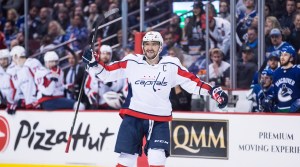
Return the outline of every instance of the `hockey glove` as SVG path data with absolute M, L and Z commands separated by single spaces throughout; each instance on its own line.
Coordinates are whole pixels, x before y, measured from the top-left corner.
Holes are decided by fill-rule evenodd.
M 83 62 L 85 63 L 90 67 L 98 66 L 96 65 L 98 64 L 95 58 L 95 55 L 92 49 L 90 48 L 89 48 L 85 50 L 83 55 L 82 58 Z
M 228 102 L 228 95 L 223 91 L 221 87 L 213 87 L 209 92 L 209 93 L 213 99 L 217 101 L 219 103 L 218 106 L 221 109 L 225 107 L 226 107 L 226 106 Z
M 7 103 L 7 105 L 6 112 L 11 115 L 14 115 L 16 113 L 17 105 L 18 104 L 11 104 Z

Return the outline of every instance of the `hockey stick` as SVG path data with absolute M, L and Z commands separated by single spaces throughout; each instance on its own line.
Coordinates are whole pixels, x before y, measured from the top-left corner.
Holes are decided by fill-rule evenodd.
M 82 98 L 83 91 L 84 85 L 87 75 L 87 70 L 85 70 L 84 75 L 82 80 L 82 84 L 80 89 L 79 96 L 77 102 L 77 106 L 76 108 L 74 117 L 72 125 L 70 131 L 66 147 L 65 152 L 66 154 L 67 152 L 68 154 L 73 132 L 77 117 L 79 108 L 80 102 Z M 92 37 L 91 43 L 90 43 L 92 51 L 94 51 L 95 43 L 97 36 L 100 24 L 103 24 L 106 18 L 118 12 L 120 10 L 117 8 L 115 8 L 111 10 L 104 13 L 104 15 L 103 19 L 99 20 L 97 20 L 95 28 L 91 31 L 94 32 L 94 33 Z M 87 69 L 88 69 L 87 65 L 86 68 Z

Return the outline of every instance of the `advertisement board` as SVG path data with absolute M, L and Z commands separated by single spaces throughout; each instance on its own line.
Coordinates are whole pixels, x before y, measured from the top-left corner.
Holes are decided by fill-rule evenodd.
M 190 167 L 233 167 L 237 166 L 248 167 L 263 167 L 270 166 L 274 167 L 291 166 L 297 166 L 300 162 L 300 114 L 266 114 L 207 112 L 173 112 L 174 121 L 170 123 L 171 140 L 170 145 L 171 155 L 167 159 L 166 167 L 181 167 L 182 165 Z M 40 111 L 19 111 L 14 115 L 9 115 L 2 110 L 0 113 L 0 167 L 42 166 L 47 167 L 77 166 L 84 167 L 115 167 L 119 155 L 113 152 L 118 131 L 121 120 L 118 113 L 109 111 L 105 112 L 92 112 L 84 111 L 79 113 L 74 131 L 70 149 L 68 154 L 65 153 L 67 138 L 73 119 L 74 113 L 63 111 L 52 112 Z M 140 167 L 144 167 L 146 163 L 140 163 L 148 160 L 144 157 L 139 159 L 136 166 Z

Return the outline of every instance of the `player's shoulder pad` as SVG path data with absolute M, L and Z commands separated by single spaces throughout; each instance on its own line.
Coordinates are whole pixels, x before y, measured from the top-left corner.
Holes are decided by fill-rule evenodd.
M 142 59 L 143 57 L 143 55 L 137 54 L 129 54 L 125 56 L 121 61 L 133 60 L 137 61 Z

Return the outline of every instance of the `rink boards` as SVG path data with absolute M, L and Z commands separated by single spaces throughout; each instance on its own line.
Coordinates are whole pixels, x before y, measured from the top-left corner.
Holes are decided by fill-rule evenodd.
M 171 137 L 171 156 L 167 159 L 167 163 L 166 167 L 175 167 L 179 166 L 200 167 L 228 167 L 237 166 L 250 167 L 254 166 L 259 167 L 271 166 L 275 167 L 284 166 L 293 166 L 300 163 L 300 115 L 274 114 L 223 113 L 179 112 L 173 113 L 174 121 L 170 123 Z M 52 112 L 36 111 L 18 111 L 15 116 L 7 115 L 4 111 L 0 111 L 0 167 L 19 167 L 23 166 L 28 167 L 34 166 L 55 167 L 70 166 L 91 167 L 95 166 L 102 167 L 111 167 L 115 166 L 117 159 L 117 155 L 113 152 L 119 125 L 122 121 L 117 112 L 113 111 L 93 112 L 84 111 L 79 113 L 74 131 L 69 153 L 65 154 L 65 149 L 67 138 L 74 115 L 74 113 L 69 111 Z M 138 159 L 137 164 L 145 164 L 146 158 Z

